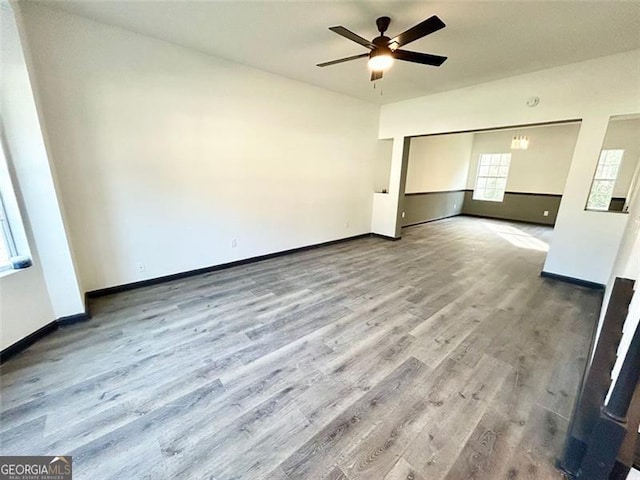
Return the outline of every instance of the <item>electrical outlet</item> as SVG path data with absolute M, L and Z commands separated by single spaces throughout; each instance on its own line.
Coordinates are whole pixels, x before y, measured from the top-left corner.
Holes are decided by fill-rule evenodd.
M 138 263 L 136 264 L 138 272 L 144 272 L 145 270 L 145 265 L 142 263 Z
M 455 210 L 456 207 L 457 209 L 457 205 L 455 202 L 453 206 Z
M 235 238 L 231 240 L 231 247 L 235 248 L 236 246 L 237 248 L 237 241 Z
M 549 215 L 549 211 L 544 210 L 546 211 L 543 212 L 543 216 L 547 217 Z
M 345 223 L 345 228 L 349 228 L 350 224 L 350 222 L 348 219 Z
M 405 213 L 403 210 L 402 214 L 402 218 L 405 218 Z

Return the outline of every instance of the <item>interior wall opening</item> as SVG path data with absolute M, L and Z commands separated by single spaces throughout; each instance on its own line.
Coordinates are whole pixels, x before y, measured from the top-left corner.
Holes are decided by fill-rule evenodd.
M 405 227 L 452 216 L 463 215 L 525 222 L 551 226 L 555 224 L 581 123 L 578 119 L 572 121 L 432 135 L 411 138 L 407 175 L 402 213 L 402 226 Z

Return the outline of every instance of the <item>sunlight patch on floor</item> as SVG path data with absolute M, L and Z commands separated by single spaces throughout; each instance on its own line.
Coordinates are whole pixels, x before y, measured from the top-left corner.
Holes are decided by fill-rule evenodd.
M 509 242 L 513 245 L 519 248 L 548 252 L 549 248 L 548 243 L 536 238 L 525 232 L 513 226 L 494 224 L 483 222 L 484 226 Z

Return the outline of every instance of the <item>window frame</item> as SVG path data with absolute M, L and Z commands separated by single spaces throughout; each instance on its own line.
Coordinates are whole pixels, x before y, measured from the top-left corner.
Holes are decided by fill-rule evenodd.
M 625 149 L 613 148 L 611 149 L 602 149 L 598 161 L 587 199 L 586 205 L 585 209 L 591 211 L 608 211 L 612 200 L 615 186 L 623 162 Z M 592 197 L 597 189 L 593 188 L 597 185 L 603 185 L 608 183 L 610 187 L 608 196 L 608 200 L 603 207 L 591 204 Z M 615 166 L 615 176 L 603 176 L 607 166 L 608 167 L 612 167 L 612 165 L 606 163 L 613 152 L 620 152 L 617 163 Z
M 0 263 L 0 272 L 13 269 L 12 268 L 11 258 L 17 256 L 18 254 L 14 238 L 11 229 L 2 198 L 0 193 L 0 241 L 7 254 L 7 263 Z
M 481 153 L 478 158 L 477 169 L 472 198 L 477 201 L 503 202 L 507 184 L 510 167 L 511 157 L 511 152 L 500 152 L 498 153 Z M 491 188 L 487 188 L 490 180 L 495 180 L 499 183 L 504 183 L 504 186 L 496 186 Z M 488 191 L 499 192 L 499 197 L 491 198 L 484 195 Z M 496 174 L 490 174 L 492 167 L 498 168 Z M 505 168 L 505 174 L 499 172 Z M 482 163 L 486 158 L 489 163 Z M 486 169 L 486 173 L 483 173 L 483 169 Z M 484 185 L 481 184 L 484 179 Z M 498 157 L 497 162 L 495 157 Z
M 10 175 L 6 152 L 3 145 L 0 145 L 0 249 L 3 253 L 0 257 L 0 273 L 3 277 L 7 272 L 21 270 L 31 266 L 31 256 L 26 240 L 23 221 L 18 206 L 12 179 Z M 20 259 L 18 263 L 15 262 Z

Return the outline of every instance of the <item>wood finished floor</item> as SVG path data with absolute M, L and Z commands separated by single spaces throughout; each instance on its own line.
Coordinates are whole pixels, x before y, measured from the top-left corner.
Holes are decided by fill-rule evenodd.
M 312 480 L 561 479 L 552 465 L 562 443 L 587 352 L 589 337 L 602 299 L 600 293 L 538 277 L 546 254 L 539 249 L 551 236 L 550 228 L 460 217 L 405 229 L 400 242 L 366 238 L 98 299 L 92 303 L 94 319 L 56 332 L 1 367 L 0 454 L 73 454 L 75 479 L 234 479 Z

